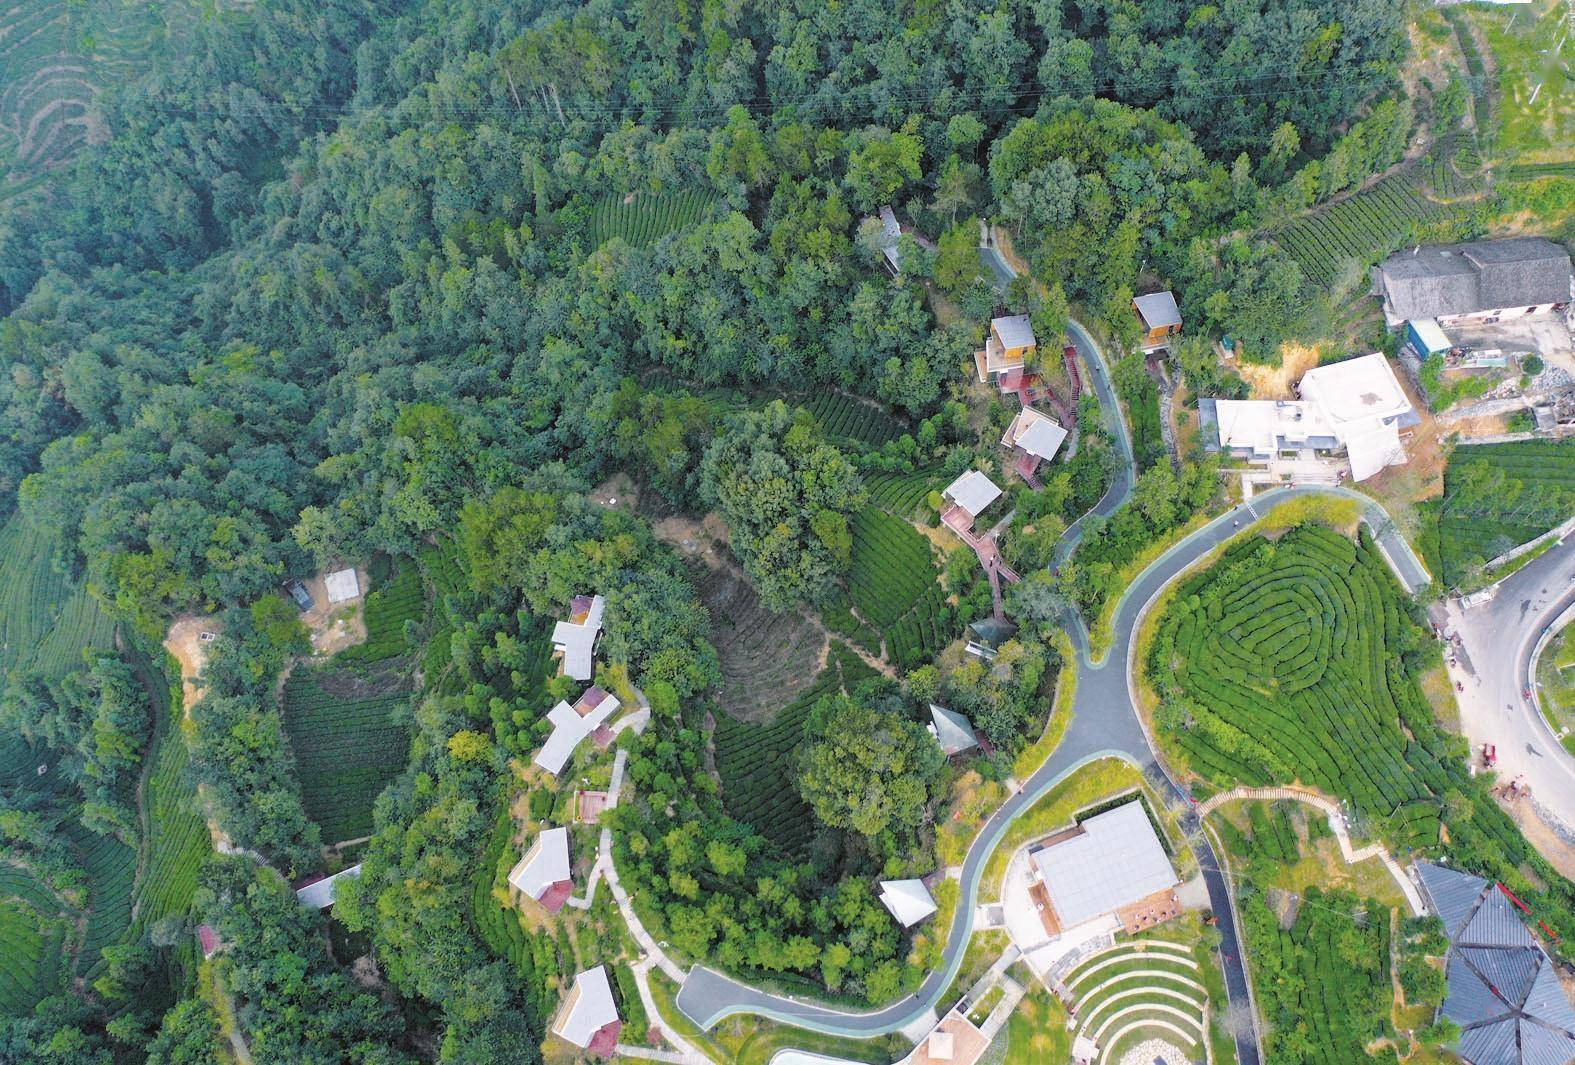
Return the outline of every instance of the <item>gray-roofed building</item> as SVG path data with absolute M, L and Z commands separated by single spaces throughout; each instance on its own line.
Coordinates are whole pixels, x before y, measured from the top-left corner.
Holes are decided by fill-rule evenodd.
M 962 714 L 932 703 L 928 705 L 933 721 L 926 727 L 948 757 L 976 747 L 979 743 L 969 720 Z
M 1542 237 L 1519 237 L 1448 245 L 1419 246 L 1391 256 L 1372 269 L 1372 294 L 1380 298 L 1387 324 L 1394 329 L 1411 319 L 1436 319 L 1445 325 L 1465 320 L 1517 316 L 1554 311 L 1571 302 L 1571 256 L 1559 245 Z
M 1135 297 L 1133 301 L 1134 307 L 1144 326 L 1145 334 L 1140 343 L 1140 348 L 1147 350 L 1167 345 L 1169 338 L 1181 332 L 1182 320 L 1174 294 L 1167 290 Z
M 601 629 L 601 623 L 605 608 L 605 598 L 598 594 L 590 596 L 576 596 L 571 603 L 569 618 L 556 623 L 551 637 L 564 674 L 575 680 L 590 681 L 594 672 L 594 648 Z
M 1553 961 L 1528 932 L 1516 907 L 1500 886 L 1478 877 L 1425 862 L 1416 866 L 1428 903 L 1444 924 L 1450 943 L 1446 973 L 1448 988 L 1441 1012 L 1462 1028 L 1458 1053 L 1473 1065 L 1565 1065 L 1575 1059 L 1575 1011 L 1559 984 Z
M 1060 928 L 1065 930 L 1146 901 L 1175 887 L 1179 880 L 1140 800 L 1134 800 L 1082 821 L 1076 829 L 1029 853 L 1037 878 L 1041 881 Z
M 937 911 L 937 905 L 921 879 L 905 879 L 880 882 L 880 900 L 905 929 L 919 922 Z

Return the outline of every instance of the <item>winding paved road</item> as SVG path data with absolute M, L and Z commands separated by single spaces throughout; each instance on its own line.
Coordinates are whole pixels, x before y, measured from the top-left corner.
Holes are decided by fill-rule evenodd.
M 1534 647 L 1545 630 L 1575 602 L 1575 534 L 1500 582 L 1494 598 L 1463 610 L 1458 599 L 1447 604 L 1450 627 L 1462 637 L 1458 667 L 1451 672 L 1465 687 L 1459 698 L 1462 730 L 1477 750 L 1483 742 L 1497 745 L 1499 778 L 1506 781 L 1523 777 L 1540 809 L 1556 821 L 1566 837 L 1575 837 L 1575 759 L 1564 749 L 1531 699 L 1523 694 L 1531 685 L 1531 660 Z
M 1278 503 L 1300 495 L 1335 494 L 1360 500 L 1368 509 L 1370 523 L 1381 528 L 1386 519 L 1376 503 L 1349 491 L 1310 486 L 1274 489 L 1229 510 L 1172 547 L 1140 574 L 1125 592 L 1115 615 L 1113 652 L 1097 664 L 1080 648 L 1078 689 L 1071 722 L 1063 740 L 1047 760 L 986 822 L 965 856 L 960 878 L 961 895 L 944 952 L 945 965 L 931 972 L 917 992 L 883 1009 L 857 1012 L 760 991 L 703 966 L 693 967 L 678 996 L 679 1008 L 704 1029 L 738 1013 L 754 1013 L 826 1033 L 864 1038 L 899 1030 L 935 1006 L 958 972 L 970 936 L 982 870 L 1013 819 L 1083 765 L 1104 757 L 1119 757 L 1139 767 L 1160 792 L 1190 802 L 1157 761 L 1132 699 L 1131 655 L 1134 635 L 1147 609 L 1169 583 Z M 1235 1013 L 1250 1016 L 1250 990 L 1237 937 L 1227 874 L 1222 872 L 1212 844 L 1191 816 L 1184 820 L 1219 923 L 1228 997 Z M 1254 1027 L 1244 1023 L 1235 1034 L 1240 1065 L 1257 1065 L 1261 1061 Z M 1401 539 L 1396 548 L 1399 561 L 1415 577 L 1426 574 Z
M 870 1037 L 903 1029 L 934 1008 L 960 968 L 971 934 L 981 874 L 1015 817 L 1080 768 L 1101 758 L 1118 757 L 1140 768 L 1161 794 L 1191 802 L 1159 763 L 1135 706 L 1131 656 L 1134 636 L 1146 611 L 1167 585 L 1277 503 L 1300 495 L 1331 494 L 1357 499 L 1402 581 L 1413 591 L 1430 583 L 1427 573 L 1378 504 L 1349 490 L 1309 486 L 1273 489 L 1235 507 L 1178 542 L 1141 572 L 1122 596 L 1115 615 L 1113 651 L 1101 661 L 1093 661 L 1080 622 L 1069 626 L 1079 658 L 1078 687 L 1065 737 L 1043 765 L 989 818 L 970 846 L 960 872 L 960 895 L 940 967 L 930 973 L 917 992 L 883 1009 L 859 1012 L 762 991 L 702 965 L 693 966 L 681 987 L 676 1004 L 704 1030 L 735 1014 L 750 1013 L 837 1036 Z M 1225 984 L 1233 1015 L 1253 1019 L 1236 1025 L 1234 1036 L 1240 1065 L 1259 1065 L 1261 1060 L 1250 986 L 1236 932 L 1235 912 L 1227 876 L 1199 819 L 1192 813 L 1182 820 L 1199 863 L 1222 938 Z M 1068 333 L 1081 354 L 1122 459 L 1111 486 L 1090 514 L 1109 515 L 1130 495 L 1134 479 L 1132 449 L 1101 351 L 1081 325 L 1072 321 Z M 985 260 L 1003 283 L 1012 273 L 994 248 L 984 247 Z M 1075 544 L 1089 515 L 1070 526 L 1057 554 L 1064 559 Z

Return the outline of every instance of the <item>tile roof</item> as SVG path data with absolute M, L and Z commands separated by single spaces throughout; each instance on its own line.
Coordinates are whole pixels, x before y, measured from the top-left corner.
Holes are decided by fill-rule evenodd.
M 1452 940 L 1469 918 L 1488 883 L 1485 879 L 1431 863 L 1418 862 L 1416 868 L 1434 910 L 1444 923 L 1446 933 Z
M 1386 318 L 1392 325 L 1406 319 L 1433 318 L 1570 301 L 1571 259 L 1561 246 L 1540 237 L 1521 237 L 1459 244 L 1417 247 L 1391 256 L 1374 269 L 1375 293 L 1383 297 Z
M 1535 942 L 1523 924 L 1519 913 L 1501 891 L 1493 890 L 1486 896 L 1464 928 L 1459 932 L 1456 942 L 1461 945 L 1479 945 L 1491 947 L 1533 946 Z
M 1428 863 L 1416 863 L 1431 908 L 1441 916 L 1451 941 L 1446 971 L 1447 989 L 1442 1012 L 1461 1027 L 1460 1054 L 1473 1065 L 1565 1065 L 1575 1058 L 1575 1008 L 1565 996 L 1550 957 L 1526 930 L 1519 913 L 1500 887 L 1481 878 Z

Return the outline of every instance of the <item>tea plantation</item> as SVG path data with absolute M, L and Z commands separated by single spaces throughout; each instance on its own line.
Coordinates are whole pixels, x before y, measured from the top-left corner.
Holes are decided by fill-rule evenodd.
M 906 670 L 924 663 L 956 634 L 951 631 L 950 614 L 938 582 L 930 544 L 905 521 L 870 505 L 855 515 L 852 523 L 853 547 L 848 582 L 851 601 L 858 614 L 883 633 L 888 658 Z
M 306 814 L 321 827 L 324 841 L 328 844 L 370 835 L 373 803 L 385 786 L 402 771 L 408 759 L 410 739 L 406 713 L 411 695 L 401 684 L 390 691 L 377 687 L 365 693 L 358 692 L 355 680 L 340 670 L 314 671 L 301 665 L 290 677 L 284 688 L 285 727 L 295 756 Z
M 1438 547 L 1444 583 L 1454 586 L 1467 577 L 1472 569 L 1553 528 L 1575 512 L 1575 440 L 1536 440 L 1498 444 L 1457 446 L 1445 470 L 1444 493 L 1438 507 Z
M 1156 629 L 1146 660 L 1147 675 L 1161 697 L 1154 724 L 1172 762 L 1199 779 L 1199 789 L 1298 783 L 1344 800 L 1356 834 L 1381 835 L 1400 851 L 1443 852 L 1464 867 L 1511 885 L 1537 916 L 1567 934 L 1575 929 L 1575 888 L 1541 859 L 1492 800 L 1484 780 L 1466 774 L 1462 745 L 1439 730 L 1415 676 L 1419 665 L 1440 655 L 1365 532 L 1359 544 L 1319 524 L 1298 525 L 1275 542 L 1256 535 L 1234 543 L 1214 565 L 1180 582 Z
M 852 652 L 834 642 L 830 660 L 813 685 L 780 711 L 770 725 L 750 725 L 723 715 L 718 717 L 715 735 L 715 759 L 727 812 L 791 854 L 806 853 L 814 833 L 814 816 L 796 788 L 796 753 L 804 737 L 805 723 L 813 706 L 823 696 L 851 688 L 874 672 Z
M 716 204 L 715 196 L 703 191 L 688 191 L 665 194 L 637 193 L 630 199 L 614 196 L 600 200 L 590 211 L 588 232 L 590 245 L 595 248 L 616 236 L 634 247 L 648 246 L 664 236 L 703 221 Z

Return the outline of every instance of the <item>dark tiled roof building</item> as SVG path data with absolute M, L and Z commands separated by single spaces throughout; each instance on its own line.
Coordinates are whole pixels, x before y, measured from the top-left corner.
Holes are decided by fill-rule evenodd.
M 1562 992 L 1553 962 L 1528 931 L 1514 905 L 1501 887 L 1481 878 L 1432 864 L 1418 863 L 1422 885 L 1450 940 L 1446 973 L 1448 988 L 1442 1011 L 1462 1029 L 1458 1053 L 1473 1065 L 1565 1065 L 1575 1059 L 1575 1010 Z
M 1572 259 L 1562 246 L 1540 237 L 1521 237 L 1448 245 L 1420 246 L 1394 254 L 1372 269 L 1373 294 L 1381 299 L 1386 321 L 1392 329 L 1411 319 L 1456 319 L 1542 312 L 1571 302 Z

